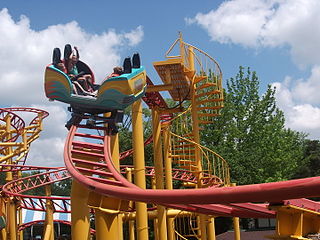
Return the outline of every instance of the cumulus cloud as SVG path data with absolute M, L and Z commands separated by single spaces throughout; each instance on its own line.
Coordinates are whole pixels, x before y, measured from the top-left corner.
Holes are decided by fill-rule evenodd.
M 41 166 L 60 167 L 64 166 L 63 153 L 64 144 L 65 140 L 60 137 L 57 137 L 43 138 L 42 137 L 38 139 L 33 143 L 28 156 L 26 164 L 28 165 Z
M 320 32 L 314 30 L 320 23 L 320 2 L 317 0 L 259 0 L 255 1 L 245 0 L 231 0 L 221 4 L 218 9 L 205 13 L 199 13 L 193 18 L 186 19 L 187 23 L 192 24 L 198 24 L 207 31 L 212 40 L 222 43 L 229 43 L 240 44 L 247 47 L 272 47 L 287 46 L 290 48 L 291 54 L 295 62 L 302 65 L 311 64 L 320 64 L 320 56 L 313 52 L 320 47 Z
M 314 80 L 320 78 L 320 74 L 319 67 L 317 66 L 312 69 L 310 77 L 305 80 L 301 79 L 295 80 L 287 76 L 283 82 L 277 82 L 272 85 L 276 87 L 276 93 L 277 105 L 284 111 L 286 120 L 286 127 L 302 132 L 309 133 L 309 138 L 314 139 L 320 139 L 320 109 L 317 104 L 313 103 L 319 103 L 320 98 L 317 93 L 317 91 L 319 88 L 319 83 Z
M 305 79 L 299 79 L 296 81 L 294 86 L 292 90 L 294 95 L 297 97 L 295 98 L 301 102 L 304 102 L 312 104 L 319 104 L 320 102 L 320 96 L 319 92 L 320 88 L 320 65 L 316 65 L 312 68 L 311 73 L 311 75 L 308 79 L 304 80 Z
M 101 82 L 104 77 L 111 72 L 114 66 L 121 64 L 121 49 L 129 50 L 141 42 L 144 34 L 142 25 L 127 32 L 118 33 L 115 29 L 110 29 L 98 34 L 88 33 L 75 21 L 64 24 L 60 24 L 49 26 L 45 29 L 38 31 L 31 28 L 30 21 L 27 16 L 21 16 L 18 21 L 14 21 L 9 13 L 8 9 L 5 8 L 0 11 L 0 34 L 1 38 L 0 45 L 0 78 L 1 86 L 0 91 L 1 107 L 20 106 L 30 107 L 31 106 L 46 110 L 51 114 L 48 118 L 44 120 L 44 128 L 40 138 L 32 144 L 31 151 L 28 160 L 29 164 L 52 166 L 63 166 L 63 157 L 62 152 L 67 130 L 63 127 L 68 117 L 66 110 L 67 105 L 61 103 L 53 102 L 49 103 L 44 94 L 43 86 L 45 65 L 51 62 L 53 48 L 60 47 L 62 51 L 67 42 L 78 47 L 80 54 L 80 59 L 88 64 L 95 74 L 96 82 Z M 28 121 L 30 117 L 24 115 L 23 117 Z
M 267 20 L 273 13 L 272 6 L 273 6 L 272 2 L 268 1 L 233 0 L 235 1 L 227 1 L 222 3 L 217 10 L 213 10 L 208 13 L 198 13 L 193 19 L 185 19 L 189 24 L 193 23 L 197 23 L 206 30 L 207 30 L 211 38 L 222 43 L 232 43 L 241 44 L 247 46 L 255 46 L 259 44 L 261 29 Z

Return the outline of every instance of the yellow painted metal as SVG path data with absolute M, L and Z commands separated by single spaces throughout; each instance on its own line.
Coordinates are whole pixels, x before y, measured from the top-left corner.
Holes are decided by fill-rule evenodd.
M 190 217 L 193 213 L 185 211 L 183 211 L 175 209 L 168 209 L 167 212 L 167 217 L 168 219 L 172 219 L 174 218 L 178 215 L 182 217 Z M 134 220 L 136 217 L 136 213 L 134 212 L 125 212 L 123 215 L 123 220 L 126 221 Z M 148 216 L 148 219 L 152 220 L 153 219 L 157 218 L 158 214 L 158 209 L 150 211 L 147 212 Z
M 112 198 L 102 196 L 98 194 L 90 194 L 91 198 L 93 195 L 93 200 L 99 202 L 99 208 L 95 210 L 96 237 L 98 240 L 107 239 L 112 239 L 119 240 L 123 239 L 122 226 L 122 218 L 119 211 L 125 206 L 122 205 L 129 202 L 118 199 Z M 118 134 L 111 137 L 111 154 L 114 165 L 118 170 L 120 168 L 119 157 L 119 143 Z
M 164 84 L 162 85 L 154 85 L 148 86 L 146 92 L 153 92 L 166 91 L 173 90 L 173 85 L 171 84 Z
M 38 115 L 39 118 L 37 122 L 33 123 L 19 131 L 22 137 L 17 140 L 22 142 L 0 142 L 0 146 L 4 146 L 5 150 L 0 154 L 5 155 L 0 157 L 0 162 L 7 164 L 14 164 L 16 163 L 25 157 L 29 150 L 30 144 L 39 137 L 39 133 L 41 132 L 42 128 L 42 121 L 41 114 Z M 10 135 L 11 137 L 13 133 L 17 133 L 17 130 L 11 128 L 11 117 L 9 113 L 5 118 L 6 125 L 1 128 L 6 129 L 0 131 L 0 134 L 4 134 L 8 140 Z M 7 175 L 10 180 L 9 175 L 12 173 L 8 172 Z
M 207 227 L 208 227 L 207 231 L 208 235 L 208 240 L 216 240 L 215 231 L 215 218 L 213 217 L 209 217 L 207 221 L 208 221 Z
M 160 117 L 159 113 L 156 109 L 152 109 L 152 113 L 153 133 L 153 139 L 154 155 L 155 177 L 155 185 L 157 189 L 163 189 L 164 187 L 163 174 L 163 160 L 162 149 L 161 132 L 161 128 Z M 166 211 L 165 207 L 157 205 L 157 210 L 158 208 L 157 228 L 158 238 L 162 240 L 166 240 L 167 238 L 167 234 Z
M 193 83 L 194 79 L 193 77 L 192 79 L 188 79 L 192 82 L 190 91 L 191 95 L 191 101 L 192 103 L 191 112 L 193 127 L 192 131 L 193 137 L 193 141 L 198 144 L 200 143 L 199 124 L 198 114 L 196 106 L 196 99 L 195 84 Z M 199 148 L 195 148 L 194 156 L 195 156 L 196 165 L 196 169 L 194 169 L 198 179 L 202 179 L 202 168 L 201 153 Z M 207 240 L 206 220 L 206 216 L 200 214 L 199 218 L 198 222 L 199 220 L 200 232 L 201 240 Z M 189 62 L 193 65 L 189 65 L 189 69 L 194 70 L 194 58 L 193 47 L 189 45 Z M 197 187 L 200 188 L 202 187 L 201 181 L 198 181 Z
M 0 198 L 1 204 L 1 215 L 5 217 L 7 224 L 6 222 L 6 227 L 1 229 L 0 234 L 0 239 L 3 240 L 7 240 L 7 233 L 9 232 L 8 225 L 9 225 L 8 220 L 8 215 L 9 217 L 8 210 L 8 205 L 7 198 L 6 200 L 3 196 Z
M 0 234 L 0 239 L 3 240 L 7 240 L 7 233 L 6 228 L 2 228 L 4 229 L 1 229 Z
M 154 219 L 153 217 L 153 224 L 154 238 L 155 240 L 159 240 L 160 236 L 159 237 L 159 233 L 158 216 L 158 210 L 156 211 L 157 215 Z M 156 189 L 156 180 L 154 176 L 152 176 L 151 179 L 151 187 L 152 189 Z M 149 215 L 148 213 L 148 218 L 150 221 Z M 154 203 L 153 206 L 156 206 Z
M 17 238 L 17 210 L 16 206 L 15 201 L 13 198 L 9 198 L 7 206 L 8 208 L 8 239 L 12 240 L 16 240 Z M 5 117 L 6 125 L 7 139 L 9 139 L 12 137 L 11 128 L 11 118 L 9 114 Z M 13 180 L 13 176 L 11 171 L 6 172 L 6 181 L 8 182 Z M 11 145 L 7 149 L 7 155 L 11 156 L 12 154 L 13 156 L 13 150 Z M 10 156 L 7 160 L 7 164 L 12 164 L 12 159 Z
M 129 231 L 128 229 L 129 236 L 129 240 L 135 240 L 135 221 L 134 223 L 135 215 L 133 219 L 129 219 Z M 128 181 L 131 182 L 132 182 L 132 170 L 131 168 L 127 168 L 126 171 L 126 176 Z M 132 210 L 133 208 L 133 203 L 134 202 L 130 201 L 129 206 Z M 123 215 L 123 219 L 125 216 L 126 215 Z
M 54 210 L 52 201 L 49 199 L 47 199 L 46 202 L 46 211 L 44 228 L 43 239 L 46 240 L 54 240 L 54 225 L 53 216 Z M 46 184 L 45 189 L 46 196 L 51 196 L 51 186 Z
M 6 125 L 6 133 L 8 141 L 12 136 L 11 129 L 11 116 L 9 114 L 5 117 Z M 12 160 L 13 150 L 12 146 L 9 146 L 7 149 L 7 156 L 11 156 L 7 158 L 6 161 L 7 164 L 12 164 Z M 8 182 L 13 180 L 12 172 L 10 171 L 9 170 L 6 174 L 6 181 Z M 4 161 L 4 158 L 0 159 L 3 161 Z
M 163 135 L 163 147 L 164 145 L 163 154 L 165 170 L 165 183 L 166 189 L 173 189 L 172 174 L 172 164 L 170 154 L 171 149 L 170 142 L 170 136 L 168 126 L 166 126 L 162 129 Z M 173 240 L 175 239 L 174 228 L 174 219 L 169 217 L 168 214 L 171 210 L 169 208 L 167 211 L 167 226 L 168 240 Z
M 169 90 L 169 92 L 173 100 L 178 101 L 187 100 L 185 99 L 190 99 L 189 94 L 190 83 L 186 77 L 185 72 L 185 68 L 181 58 L 176 58 L 178 59 L 168 59 L 164 61 L 154 62 L 153 65 L 164 84 L 168 84 L 172 83 L 173 89 Z
M 217 94 L 221 92 L 220 90 L 212 90 L 208 92 L 203 92 L 195 95 L 196 98 L 200 98 L 205 96 L 208 95 L 213 94 Z
M 96 239 L 98 240 L 109 239 L 120 240 L 123 238 L 122 237 L 119 233 L 119 227 L 118 222 L 119 218 L 118 217 L 118 213 L 113 214 L 109 213 L 107 214 L 104 212 L 100 210 L 96 210 L 95 213 L 96 234 Z
M 198 223 L 199 229 L 200 230 L 198 234 L 199 234 L 201 240 L 207 240 L 207 220 L 206 222 L 207 217 L 206 215 L 200 214 L 199 215 L 199 219 L 197 219 Z
M 8 220 L 7 217 L 8 216 L 7 211 L 7 205 L 6 201 L 4 197 L 2 197 L 0 198 L 1 204 L 0 203 L 1 209 L 1 215 L 4 215 L 6 219 L 6 221 Z M 0 234 L 0 239 L 3 240 L 7 240 L 7 233 L 8 223 L 7 223 L 5 228 L 1 229 Z
M 180 107 L 169 109 L 162 109 L 160 110 L 161 114 L 168 114 L 177 113 L 185 111 L 183 107 L 180 106 Z M 162 126 L 168 125 L 165 123 L 161 123 L 164 125 Z
M 8 239 L 11 240 L 16 240 L 17 238 L 17 210 L 16 205 L 14 201 L 14 199 L 10 199 L 8 205 L 8 214 L 9 222 L 8 220 L 9 230 Z
M 120 157 L 119 150 L 119 138 L 118 134 L 111 136 L 111 147 L 110 145 L 111 150 L 111 154 L 114 166 L 119 170 L 120 170 L 120 166 L 119 157 Z
M 23 143 L 11 142 L 2 142 L 1 144 L 0 142 L 0 146 L 20 146 L 25 145 Z
M 119 171 L 120 171 L 120 162 L 119 143 L 119 135 L 117 134 L 115 135 L 113 135 L 111 139 L 111 153 L 114 165 L 116 166 Z M 118 213 L 116 222 L 118 225 L 118 233 L 119 239 L 123 239 L 123 223 L 122 219 L 123 219 L 121 211 L 120 213 Z M 118 200 L 120 203 L 120 210 L 123 209 L 128 210 L 129 205 L 129 201 L 123 200 L 118 199 Z M 145 80 L 145 75 L 144 78 Z
M 183 61 L 185 58 L 184 48 L 182 36 L 182 32 L 179 32 L 179 36 L 180 48 L 180 56 Z
M 241 239 L 240 230 L 239 217 L 233 217 L 233 222 L 234 234 L 234 238 L 235 240 L 239 240 Z M 236 183 L 232 183 L 229 185 L 233 186 L 236 186 Z
M 54 230 L 51 225 L 47 225 L 45 226 L 44 227 L 44 234 L 42 239 L 45 240 L 51 240 L 51 232 Z
M 240 234 L 240 230 L 239 217 L 233 217 L 233 221 L 234 235 L 234 239 L 236 240 L 240 240 L 241 238 Z
M 89 209 L 87 205 L 89 195 L 89 191 L 82 185 L 75 180 L 74 179 L 72 183 L 71 196 L 71 219 L 72 227 L 71 225 L 72 239 L 75 240 L 88 240 L 89 236 L 90 222 L 89 213 Z
M 135 184 L 141 188 L 146 189 L 145 168 L 144 147 L 143 131 L 142 110 L 142 106 L 141 99 L 133 103 L 132 108 L 132 115 L 133 137 L 133 157 L 135 174 L 134 175 L 134 180 Z M 137 215 L 136 222 L 137 230 L 136 228 L 137 234 L 137 240 L 148 240 L 148 226 L 147 211 L 147 207 L 145 203 L 140 202 L 136 202 L 136 207 Z
M 23 223 L 22 218 L 22 210 L 20 206 L 17 211 L 18 211 L 18 225 L 22 224 Z M 21 231 L 22 230 L 18 231 L 18 238 L 19 240 L 23 240 L 23 230 Z
M 268 236 L 269 238 L 277 240 L 282 239 L 289 239 L 287 240 L 296 239 L 310 239 L 307 234 L 315 234 L 320 233 L 320 213 L 318 212 L 303 208 L 292 205 L 288 205 L 284 206 L 274 206 L 270 207 L 277 212 L 276 223 L 276 234 L 272 236 Z

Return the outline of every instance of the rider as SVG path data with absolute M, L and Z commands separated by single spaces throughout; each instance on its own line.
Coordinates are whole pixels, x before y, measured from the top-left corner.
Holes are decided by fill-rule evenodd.
M 105 78 L 104 80 L 106 80 L 112 77 L 116 77 L 122 75 L 124 72 L 122 67 L 121 66 L 117 66 L 113 68 L 113 73 L 112 73 Z
M 74 48 L 66 61 L 67 69 L 68 76 L 72 79 L 76 87 L 76 94 L 83 93 L 84 95 L 88 95 L 95 96 L 94 90 L 92 87 L 93 83 L 92 82 L 92 75 L 88 74 L 81 75 L 78 70 L 77 65 L 76 65 L 79 59 L 79 53 L 77 47 L 74 47 Z

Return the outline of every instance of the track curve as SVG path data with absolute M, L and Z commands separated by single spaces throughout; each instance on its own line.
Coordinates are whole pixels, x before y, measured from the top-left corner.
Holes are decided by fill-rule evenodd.
M 288 199 L 307 197 L 314 197 L 318 195 L 317 191 L 320 185 L 320 177 L 317 177 L 279 182 L 258 184 L 221 188 L 211 187 L 204 189 L 189 189 L 161 190 L 141 189 L 132 183 L 127 181 L 119 171 L 114 167 L 110 153 L 110 136 L 106 135 L 100 138 L 104 143 L 96 146 L 99 152 L 92 153 L 79 150 L 79 144 L 85 144 L 73 140 L 77 136 L 85 136 L 77 131 L 78 129 L 85 128 L 85 126 L 78 127 L 73 126 L 68 135 L 64 151 L 64 159 L 67 169 L 73 178 L 85 185 L 90 189 L 103 195 L 110 196 L 122 199 L 162 204 L 224 204 L 235 203 L 258 202 L 273 202 Z M 82 160 L 74 157 L 76 154 L 84 156 L 89 155 L 96 158 L 95 162 Z M 92 135 L 87 135 L 88 138 L 96 138 Z

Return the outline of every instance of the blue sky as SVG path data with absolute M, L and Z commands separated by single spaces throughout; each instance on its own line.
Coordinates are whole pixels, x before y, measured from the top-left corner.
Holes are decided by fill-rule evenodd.
M 320 2 L 316 0 L 241 0 L 219 1 L 208 0 L 196 1 L 136 1 L 139 5 L 131 1 L 64 1 L 56 0 L 49 5 L 44 1 L 29 0 L 25 1 L 17 1 L 1 0 L 0 5 L 0 80 L 2 84 L 0 91 L 1 106 L 6 107 L 14 105 L 42 107 L 52 114 L 46 123 L 42 139 L 35 143 L 35 149 L 31 155 L 37 162 L 45 165 L 61 154 L 66 132 L 63 126 L 68 116 L 65 110 L 66 105 L 58 103 L 50 103 L 45 99 L 42 86 L 44 66 L 51 61 L 51 54 L 54 47 L 63 48 L 65 43 L 70 43 L 79 47 L 82 60 L 88 63 L 95 72 L 97 78 L 101 79 L 110 72 L 113 66 L 121 63 L 123 58 L 138 50 L 149 75 L 154 82 L 160 82 L 152 66 L 152 62 L 162 60 L 166 51 L 178 36 L 178 31 L 182 32 L 185 41 L 203 50 L 216 59 L 222 68 L 225 80 L 235 75 L 240 65 L 249 67 L 257 72 L 260 78 L 262 93 L 269 83 L 277 87 L 277 104 L 285 113 L 287 127 L 308 133 L 310 138 L 317 140 L 320 136 L 320 96 L 317 91 L 320 87 L 320 56 L 317 52 L 320 45 Z M 48 156 L 45 144 L 51 146 L 54 141 L 55 154 Z M 59 160 L 52 165 L 57 165 L 63 162 Z

